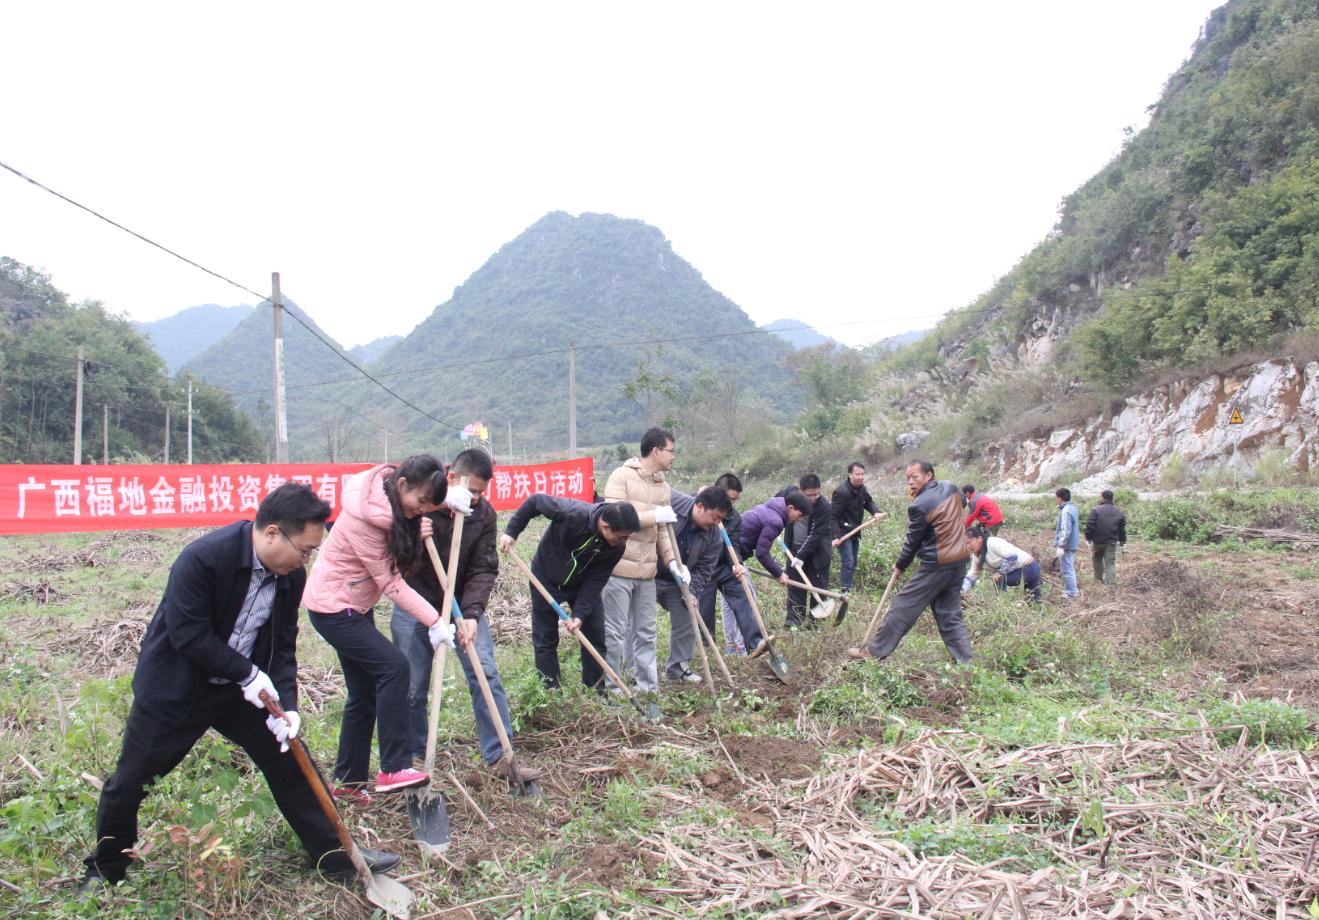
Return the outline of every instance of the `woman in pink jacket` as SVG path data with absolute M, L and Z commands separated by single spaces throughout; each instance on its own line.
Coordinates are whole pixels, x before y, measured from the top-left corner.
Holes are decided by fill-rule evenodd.
M 405 577 L 429 562 L 423 541 L 429 534 L 429 520 L 422 516 L 445 505 L 462 514 L 470 512 L 470 494 L 460 486 L 447 487 L 444 467 L 434 456 L 423 454 L 410 457 L 397 466 L 384 463 L 350 478 L 343 490 L 342 510 L 313 567 L 302 598 L 314 628 L 337 651 L 347 688 L 337 759 L 333 770 L 335 796 L 359 803 L 368 801 L 367 785 L 372 735 L 378 725 L 380 756 L 375 791 L 384 792 L 425 784 L 428 776 L 412 768 L 408 727 L 408 692 L 410 672 L 406 656 L 374 626 L 373 607 L 383 593 L 429 628 L 433 648 L 442 641 L 453 646 L 453 626 L 444 627 L 435 608 L 405 583 Z

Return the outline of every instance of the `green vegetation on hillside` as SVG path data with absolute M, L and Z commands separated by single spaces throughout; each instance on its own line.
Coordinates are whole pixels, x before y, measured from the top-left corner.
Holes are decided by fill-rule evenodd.
M 177 462 L 184 454 L 187 378 L 171 379 L 149 341 L 127 320 L 109 313 L 96 301 L 71 304 L 45 274 L 5 257 L 0 257 L 0 462 L 70 463 L 73 456 L 76 354 L 79 345 L 84 346 L 83 461 L 88 463 L 101 461 L 103 406 L 109 409 L 109 459 L 113 462 L 145 462 L 162 459 L 166 405 L 171 413 L 172 458 Z M 195 462 L 261 459 L 263 452 L 256 432 L 226 393 L 196 381 L 193 389 Z

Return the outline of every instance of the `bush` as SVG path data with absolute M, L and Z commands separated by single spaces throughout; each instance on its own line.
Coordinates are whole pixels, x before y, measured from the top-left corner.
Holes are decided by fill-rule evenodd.
M 1312 747 L 1314 742 L 1309 712 L 1274 700 L 1250 699 L 1241 702 L 1221 701 L 1205 712 L 1205 716 L 1213 725 L 1245 725 L 1247 734 L 1247 743 L 1251 745 L 1264 744 L 1281 747 Z M 1225 745 L 1237 744 L 1242 733 L 1236 729 L 1230 729 L 1217 733 L 1218 740 Z

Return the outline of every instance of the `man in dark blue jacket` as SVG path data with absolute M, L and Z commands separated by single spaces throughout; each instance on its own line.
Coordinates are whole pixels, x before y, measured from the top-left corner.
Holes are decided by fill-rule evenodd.
M 685 583 L 694 600 L 700 597 L 714 578 L 720 559 L 727 557 L 718 527 L 734 509 L 723 489 L 707 487 L 693 497 L 675 489 L 671 490 L 671 505 L 678 520 L 672 526 L 677 545 L 673 548 L 678 558 L 666 568 L 658 569 L 656 577 L 657 602 L 668 612 L 671 626 L 669 652 L 663 673 L 665 680 L 695 683 L 701 680 L 690 670 L 689 661 L 702 637 L 698 636 L 685 602 L 681 582 Z
M 820 479 L 815 473 L 801 475 L 796 489 L 810 501 L 810 518 L 786 526 L 783 536 L 785 544 L 802 565 L 811 584 L 818 588 L 829 589 L 833 550 L 833 516 L 830 502 L 823 497 Z M 804 625 L 814 626 L 814 622 L 806 614 L 808 595 L 805 589 L 788 586 L 786 624 L 791 631 Z M 802 580 L 789 559 L 790 577 L 794 580 Z
M 97 807 L 95 850 L 85 859 L 86 873 L 80 892 L 85 895 L 124 878 L 138 834 L 137 812 L 153 781 L 170 773 L 207 730 L 212 728 L 245 750 L 265 777 L 276 803 L 321 871 L 335 877 L 351 877 L 354 871 L 306 779 L 288 751 L 288 740 L 298 734 L 296 641 L 299 605 L 306 579 L 305 563 L 320 544 L 331 509 L 306 486 L 289 482 L 270 493 L 258 508 L 255 523 L 243 521 L 213 531 L 185 547 L 171 569 L 164 596 L 145 633 L 132 684 L 134 696 L 115 773 L 104 784 Z M 387 871 L 399 862 L 398 855 L 362 850 L 374 871 Z M 260 695 L 263 691 L 280 703 L 288 716 L 288 722 L 268 716 Z
M 945 645 L 957 663 L 969 663 L 974 657 L 961 609 L 961 585 L 967 569 L 970 553 L 964 522 L 965 497 L 953 482 L 935 480 L 933 465 L 927 461 L 915 461 L 906 468 L 907 483 L 913 498 L 908 509 L 909 524 L 904 544 L 896 560 L 895 573 L 902 574 L 915 559 L 921 561 L 917 573 L 907 581 L 895 597 L 879 630 L 865 647 L 847 649 L 848 656 L 861 660 L 885 658 L 893 652 L 927 606 L 931 608 Z
M 570 630 L 579 629 L 602 656 L 606 654 L 606 636 L 601 594 L 617 562 L 623 557 L 627 539 L 641 527 L 636 509 L 629 502 L 589 503 L 537 493 L 527 498 L 510 519 L 499 539 L 499 549 L 506 553 L 516 552 L 516 541 L 533 517 L 542 516 L 552 521 L 540 541 L 529 568 L 556 601 L 571 605 Z M 534 587 L 529 585 L 532 607 L 532 639 L 535 663 L 545 685 L 551 689 L 560 687 L 560 670 L 558 658 L 559 616 Z M 581 648 L 581 671 L 584 686 L 603 689 L 605 676 L 597 661 Z

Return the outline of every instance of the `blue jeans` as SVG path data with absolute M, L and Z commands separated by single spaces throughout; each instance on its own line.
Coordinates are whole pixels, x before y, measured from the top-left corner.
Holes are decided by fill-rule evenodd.
M 860 536 L 858 535 L 840 543 L 838 549 L 840 564 L 840 585 L 843 591 L 851 591 L 854 572 L 858 561 Z
M 1006 573 L 1003 578 L 1002 583 L 998 585 L 999 590 L 1005 591 L 1010 587 L 1021 586 L 1024 592 L 1030 594 L 1037 603 L 1041 601 L 1041 571 L 1038 561 L 1032 561 L 1028 566 Z
M 1077 578 L 1075 568 L 1076 550 L 1065 550 L 1060 559 L 1060 568 L 1064 581 L 1064 593 L 1066 597 L 1074 597 L 1078 596 Z
M 394 642 L 407 657 L 412 668 L 408 696 L 408 735 L 414 758 L 424 757 L 428 727 L 428 698 L 434 658 L 426 627 L 395 604 L 389 627 Z M 503 755 L 502 747 L 466 650 L 460 647 L 447 653 L 457 655 L 467 679 L 482 757 L 488 765 L 498 761 Z M 511 740 L 512 732 L 506 695 L 496 666 L 493 641 L 486 619 L 479 617 L 475 646 L 503 725 Z

